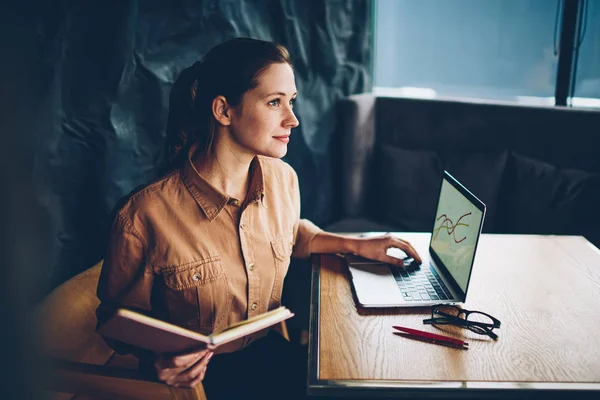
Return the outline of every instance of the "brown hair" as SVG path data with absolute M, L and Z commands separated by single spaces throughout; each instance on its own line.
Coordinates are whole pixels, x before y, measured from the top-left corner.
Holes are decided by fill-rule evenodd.
M 249 38 L 235 38 L 218 45 L 210 50 L 203 59 L 182 71 L 171 89 L 164 158 L 164 169 L 169 170 L 180 166 L 185 160 L 190 147 L 195 143 L 199 143 L 199 150 L 209 154 L 214 140 L 216 122 L 212 113 L 212 101 L 219 95 L 224 96 L 229 104 L 235 107 L 239 105 L 244 94 L 257 86 L 259 74 L 272 64 L 286 63 L 293 67 L 288 50 L 283 46 L 275 43 Z

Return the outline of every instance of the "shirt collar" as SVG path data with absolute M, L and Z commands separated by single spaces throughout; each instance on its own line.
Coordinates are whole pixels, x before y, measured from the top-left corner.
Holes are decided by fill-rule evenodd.
M 220 191 L 213 186 L 200 175 L 192 161 L 194 154 L 199 146 L 195 144 L 189 149 L 187 160 L 182 168 L 181 175 L 184 184 L 206 216 L 211 221 L 215 219 L 232 198 L 232 197 Z M 266 207 L 264 200 L 264 184 L 262 167 L 259 157 L 255 157 L 250 164 L 250 173 L 251 179 L 245 202 L 249 204 L 260 200 L 262 204 Z

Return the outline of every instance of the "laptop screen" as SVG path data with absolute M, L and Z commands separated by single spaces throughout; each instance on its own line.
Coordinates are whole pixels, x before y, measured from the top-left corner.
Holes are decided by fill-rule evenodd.
M 462 291 L 466 293 L 477 244 L 486 207 L 466 189 L 446 172 L 442 183 L 430 246 L 439 258 Z

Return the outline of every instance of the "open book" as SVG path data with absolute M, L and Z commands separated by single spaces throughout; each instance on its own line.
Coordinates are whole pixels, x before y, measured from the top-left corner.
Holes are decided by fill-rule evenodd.
M 158 353 L 179 353 L 199 348 L 204 344 L 207 348 L 212 350 L 221 345 L 267 328 L 295 315 L 285 307 L 275 309 L 232 325 L 218 333 L 207 336 L 194 331 L 123 308 L 119 309 L 103 324 L 98 328 L 98 333 L 110 338 Z

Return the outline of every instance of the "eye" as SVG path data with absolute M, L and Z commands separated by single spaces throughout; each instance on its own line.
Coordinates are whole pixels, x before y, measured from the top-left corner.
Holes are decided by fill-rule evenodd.
M 278 99 L 274 99 L 276 100 L 273 100 L 268 103 L 270 106 L 277 107 L 280 105 L 280 100 Z
M 290 103 L 289 103 L 291 108 L 294 108 L 296 102 L 296 98 L 292 98 L 290 101 Z

